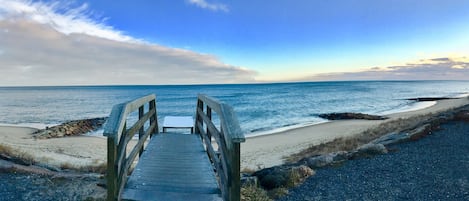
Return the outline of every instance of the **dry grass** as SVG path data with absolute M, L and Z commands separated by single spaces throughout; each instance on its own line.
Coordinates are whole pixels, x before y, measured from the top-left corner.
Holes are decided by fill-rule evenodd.
M 276 200 L 274 199 L 279 199 L 279 198 L 284 196 L 288 194 L 289 193 L 288 188 L 282 187 L 278 188 L 276 188 L 271 190 L 267 192 L 267 194 L 270 198 Z
M 287 162 L 296 162 L 304 158 L 333 152 L 342 151 L 351 151 L 355 149 L 360 146 L 389 133 L 396 132 L 400 132 L 411 129 L 416 127 L 423 122 L 429 121 L 434 115 L 430 113 L 426 115 L 420 115 L 415 117 L 409 118 L 399 118 L 394 120 L 390 120 L 382 123 L 378 126 L 367 130 L 362 133 L 352 137 L 342 138 L 337 138 L 332 141 L 312 146 L 300 152 L 285 158 Z
M 60 169 L 66 170 L 64 169 L 72 170 L 80 172 L 97 173 L 103 174 L 106 172 L 107 168 L 107 164 L 105 163 L 103 163 L 91 166 L 84 166 L 78 167 L 72 164 L 68 163 L 63 163 L 62 165 L 61 163 Z
M 257 170 L 251 168 L 245 167 L 242 169 L 241 168 L 241 173 L 253 174 L 253 173 L 257 171 Z
M 106 163 L 102 163 L 95 166 L 91 166 L 85 167 L 80 168 L 79 171 L 86 172 L 90 172 L 103 174 L 106 173 L 107 168 L 107 164 Z
M 248 185 L 241 187 L 241 200 L 244 201 L 272 201 L 272 200 L 268 195 L 266 191 L 260 187 L 253 185 Z
M 0 155 L 9 159 L 10 160 L 20 164 L 27 165 L 33 165 L 38 163 L 38 161 L 42 161 L 43 163 L 51 160 L 53 159 L 47 158 L 41 158 L 37 160 L 30 154 L 18 150 L 6 145 L 0 144 Z M 59 168 L 61 169 L 65 169 L 72 170 L 80 172 L 86 172 L 99 173 L 103 174 L 105 173 L 107 168 L 107 164 L 105 162 L 101 164 L 99 160 L 96 160 L 92 163 L 96 165 L 81 167 L 77 167 L 74 165 L 70 163 L 65 163 L 61 164 Z
M 18 161 L 21 163 L 29 165 L 35 164 L 36 162 L 33 157 L 33 156 L 25 152 L 20 151 L 13 148 L 9 146 L 0 144 L 0 155 L 1 155 L 12 158 L 14 161 Z

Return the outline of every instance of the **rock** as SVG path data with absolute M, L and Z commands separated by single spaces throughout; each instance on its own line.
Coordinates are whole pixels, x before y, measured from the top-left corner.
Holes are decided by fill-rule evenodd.
M 241 176 L 240 180 L 241 184 L 241 186 L 246 186 L 250 185 L 254 186 L 258 186 L 259 182 L 257 177 L 255 176 L 253 176 L 249 174 L 242 173 Z
M 442 100 L 453 99 L 457 99 L 457 98 L 441 97 L 422 97 L 418 98 L 414 98 L 404 99 L 407 100 L 420 102 L 427 101 L 435 101 Z
M 454 115 L 454 119 L 457 120 L 469 122 L 469 111 L 461 111 L 459 112 Z
M 374 120 L 384 120 L 389 118 L 382 116 L 372 115 L 360 113 L 329 113 L 327 114 L 320 114 L 319 117 L 330 120 L 338 120 L 355 119 Z
M 377 144 L 369 143 L 360 147 L 355 151 L 351 153 L 351 158 L 354 159 L 365 158 L 370 157 L 374 155 L 376 155 L 385 154 L 389 152 L 383 144 Z
M 326 166 L 330 164 L 334 161 L 334 157 L 330 154 L 325 154 L 323 155 L 315 156 L 308 158 L 304 159 L 305 165 L 306 165 L 311 168 L 317 168 Z
M 296 166 L 291 166 L 286 165 L 282 166 L 277 166 L 260 170 L 252 174 L 257 177 L 261 186 L 268 190 L 281 187 L 291 187 L 298 184 L 302 182 L 307 178 L 315 174 L 314 170 L 304 165 Z
M 409 139 L 412 140 L 417 140 L 429 134 L 432 126 L 429 124 L 425 124 L 409 132 Z
M 322 167 L 330 165 L 334 163 L 338 163 L 349 159 L 350 158 L 350 154 L 348 152 L 344 151 L 340 151 L 338 152 L 330 153 L 311 157 L 300 160 L 299 164 L 303 164 L 313 169 Z
M 390 133 L 380 137 L 372 141 L 371 143 L 376 144 L 382 144 L 386 146 L 406 141 L 409 139 L 409 134 L 404 132 L 400 132 L 402 133 Z
M 341 151 L 332 153 L 331 154 L 333 158 L 333 162 L 341 162 L 349 159 L 350 158 L 350 154 L 348 152 L 344 151 Z
M 33 137 L 40 139 L 55 138 L 67 136 L 71 136 L 84 134 L 98 129 L 104 124 L 107 118 L 95 118 L 91 119 L 87 119 L 71 121 L 56 126 L 50 127 L 46 127 L 46 129 L 39 130 L 33 133 Z
M 299 166 L 297 166 L 292 168 L 291 171 L 291 173 L 296 174 L 299 176 L 300 181 L 304 181 L 307 178 L 314 175 L 315 173 L 315 171 L 307 166 L 303 165 Z

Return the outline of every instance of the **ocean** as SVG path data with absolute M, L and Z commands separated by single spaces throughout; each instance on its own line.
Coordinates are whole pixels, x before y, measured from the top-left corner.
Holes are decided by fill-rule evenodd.
M 325 122 L 327 120 L 318 118 L 318 114 L 336 112 L 358 112 L 372 114 L 387 114 L 418 109 L 432 105 L 432 103 L 418 103 L 404 99 L 420 97 L 457 97 L 469 94 L 469 81 L 344 81 L 342 82 L 316 82 L 259 84 L 186 85 L 126 86 L 83 86 L 43 87 L 0 87 L 0 124 L 42 128 L 55 125 L 72 120 L 108 116 L 113 105 L 134 99 L 152 93 L 157 94 L 157 108 L 160 125 L 164 116 L 194 115 L 197 94 L 202 93 L 216 98 L 231 105 L 237 114 L 243 131 L 247 136 L 267 134 L 290 128 Z M 99 136 L 101 131 L 94 133 Z

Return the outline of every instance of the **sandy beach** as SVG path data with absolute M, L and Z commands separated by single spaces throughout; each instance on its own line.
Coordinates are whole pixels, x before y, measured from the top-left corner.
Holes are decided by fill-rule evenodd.
M 348 137 L 357 135 L 367 130 L 399 118 L 404 119 L 416 117 L 416 116 L 442 112 L 458 107 L 469 104 L 469 98 L 461 98 L 457 99 L 441 100 L 431 107 L 415 111 L 399 113 L 388 115 L 389 119 L 385 120 L 346 120 L 332 121 L 325 123 L 288 130 L 273 134 L 253 137 L 248 138 L 241 148 L 241 168 L 247 168 L 252 169 L 265 168 L 285 163 L 284 158 L 301 151 L 311 146 L 330 141 L 340 137 Z M 30 134 L 37 129 L 32 128 L 5 126 L 0 126 L 0 145 L 8 147 L 12 149 L 20 156 L 32 157 L 37 162 L 57 167 L 72 167 L 76 168 L 92 166 L 99 166 L 105 164 L 106 160 L 106 139 L 100 137 L 82 136 L 48 139 L 41 140 L 32 138 Z
M 259 136 L 248 138 L 245 143 L 241 145 L 241 168 L 257 169 L 270 167 L 284 163 L 284 158 L 308 148 L 308 147 L 333 140 L 340 137 L 350 137 L 361 133 L 367 130 L 378 126 L 383 123 L 390 122 L 397 119 L 408 119 L 423 115 L 439 113 L 469 104 L 469 98 L 465 98 L 442 100 L 431 106 L 420 110 L 392 114 L 386 116 L 390 118 L 386 120 L 342 120 L 332 121 L 320 124 L 303 127 L 285 131 L 269 135 Z
M 11 148 L 19 156 L 28 157 L 32 157 L 36 162 L 56 167 L 69 167 L 78 168 L 92 166 L 99 166 L 105 164 L 106 160 L 106 139 L 104 138 L 88 136 L 80 136 L 63 138 L 43 139 L 34 139 L 30 134 L 37 130 L 33 128 L 6 126 L 0 126 L 0 145 Z

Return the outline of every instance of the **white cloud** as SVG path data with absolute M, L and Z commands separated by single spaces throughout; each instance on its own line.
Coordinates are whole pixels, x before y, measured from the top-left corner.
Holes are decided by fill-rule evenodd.
M 85 85 L 108 84 L 184 84 L 253 82 L 256 73 L 248 69 L 223 63 L 215 56 L 186 50 L 171 48 L 145 42 L 140 42 L 113 29 L 101 23 L 96 23 L 86 17 L 86 5 L 76 8 L 72 8 L 59 11 L 58 3 L 47 4 L 22 1 L 8 1 L 0 0 L 0 30 L 9 30 L 0 32 L 0 76 L 0 86 L 37 85 Z
M 27 19 L 42 24 L 46 24 L 52 27 L 56 30 L 64 34 L 80 33 L 103 38 L 112 40 L 128 42 L 138 42 L 139 40 L 126 35 L 119 31 L 103 23 L 102 20 L 97 20 L 92 18 L 92 14 L 88 9 L 88 4 L 82 4 L 81 6 L 75 7 L 69 3 L 61 2 L 58 1 L 50 3 L 38 2 L 34 2 L 23 0 L 0 0 L 0 20 L 6 20 Z
M 214 11 L 220 11 L 229 12 L 228 6 L 224 4 L 216 3 L 210 3 L 204 0 L 188 0 L 189 3 L 197 6 L 204 9 L 208 9 Z

